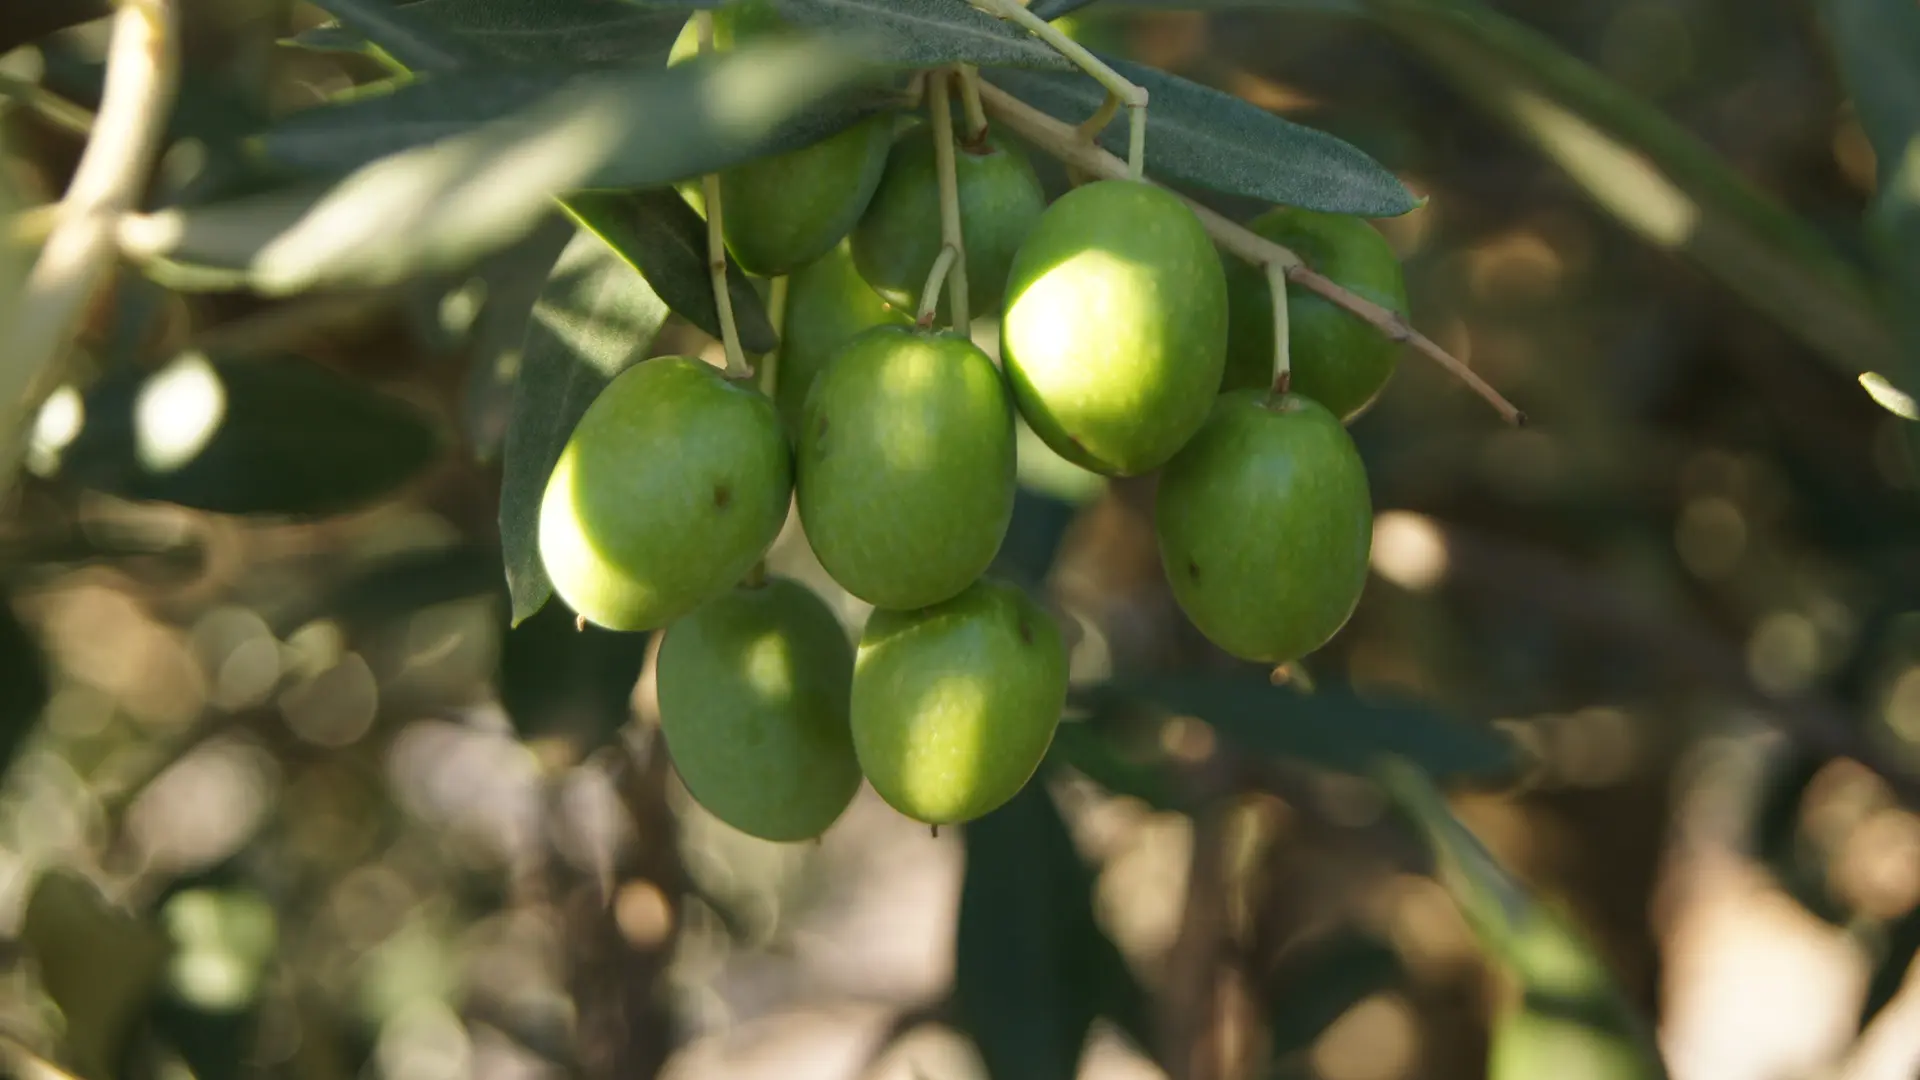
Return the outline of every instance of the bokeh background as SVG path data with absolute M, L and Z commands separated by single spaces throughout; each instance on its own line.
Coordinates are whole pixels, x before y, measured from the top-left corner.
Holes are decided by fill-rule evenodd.
M 0 1031 L 18 1076 L 55 1062 L 83 1077 L 613 1077 L 984 1080 L 978 1003 L 952 993 L 970 954 L 1004 964 L 1001 1007 L 1040 1016 L 1090 994 L 1104 1003 L 1082 1057 L 1033 1056 L 1019 1076 L 1457 1080 L 1488 1075 L 1488 1043 L 1516 992 L 1402 823 L 1368 785 L 1308 762 L 1268 760 L 1179 715 L 1129 727 L 1129 765 L 1179 777 L 1180 798 L 1150 799 L 1060 763 L 996 826 L 929 834 L 865 793 L 820 845 L 770 846 L 727 831 L 686 799 L 653 737 L 647 638 L 577 630 L 558 604 L 510 630 L 496 523 L 503 396 L 472 374 L 515 347 L 512 291 L 456 274 L 402 288 L 263 299 L 166 289 L 129 273 L 92 310 L 74 371 L 86 383 L 152 370 L 187 348 L 287 356 L 413 405 L 450 438 L 376 446 L 382 404 L 266 391 L 251 416 L 290 431 L 278 458 L 215 454 L 192 483 L 343 490 L 344 509 L 317 519 L 188 509 L 109 486 L 30 477 L 0 526 L 7 611 L 0 633 Z M 1565 915 L 1655 1031 L 1674 1080 L 1899 1079 L 1920 1069 L 1920 993 L 1905 988 L 1920 918 L 1920 516 L 1906 426 L 1855 379 L 1891 335 L 1822 297 L 1818 259 L 1779 268 L 1740 235 L 1748 194 L 1786 212 L 1852 273 L 1871 265 L 1860 227 L 1878 172 L 1814 4 L 1711 0 L 1509 1 L 1497 8 L 1539 35 L 1543 68 L 1493 62 L 1432 24 L 1351 18 L 1332 3 L 1163 13 L 1112 0 L 1070 16 L 1081 39 L 1220 88 L 1361 145 L 1430 201 L 1381 228 L 1404 258 L 1416 322 L 1525 408 L 1533 423 L 1517 429 L 1413 353 L 1378 406 L 1355 425 L 1379 509 L 1371 581 L 1352 624 L 1293 680 L 1346 687 L 1360 703 L 1410 702 L 1517 741 L 1528 765 L 1519 776 L 1455 787 L 1454 810 L 1540 903 Z M 1075 675 L 1247 676 L 1184 625 L 1162 581 L 1151 529 L 1152 479 L 1102 484 L 1033 468 L 1013 543 L 1073 626 Z M 205 182 L 234 134 L 377 75 L 367 59 L 276 44 L 326 18 L 303 3 L 203 0 L 187 6 L 187 77 L 161 187 Z M 4 171 L 25 206 L 63 189 L 97 90 L 104 21 L 0 56 Z M 1632 143 L 1528 89 L 1563 62 L 1603 76 L 1631 107 L 1669 118 L 1752 192 L 1666 183 Z M 1045 964 L 1085 910 L 1117 948 L 1126 978 L 1092 958 Z M 791 526 L 770 563 L 821 588 L 855 628 L 865 613 L 826 580 Z M 431 460 L 397 491 L 357 501 L 352 472 L 414 454 Z M 978 902 L 992 917 L 959 935 L 963 881 L 989 841 L 1003 862 Z M 1566 1046 L 1552 1068 L 1499 1076 L 1627 1077 Z M 717 349 L 676 319 L 655 352 Z

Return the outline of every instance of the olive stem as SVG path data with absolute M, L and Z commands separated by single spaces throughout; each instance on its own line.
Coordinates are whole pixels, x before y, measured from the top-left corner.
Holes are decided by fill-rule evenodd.
M 948 82 L 945 72 L 934 72 L 928 82 L 930 117 L 933 131 L 939 194 L 942 242 L 953 251 L 953 265 L 947 276 L 950 304 L 951 325 L 964 334 L 971 323 L 965 249 L 959 200 Z
M 1271 391 L 1274 396 L 1284 395 L 1290 390 L 1291 376 L 1290 335 L 1290 313 L 1288 303 L 1288 281 L 1285 267 L 1276 262 L 1269 262 L 1265 266 L 1273 307 L 1274 361 Z
M 746 360 L 739 339 L 727 278 L 727 256 L 725 244 L 722 198 L 718 173 L 708 173 L 701 178 L 707 222 L 709 269 L 725 357 L 725 373 L 730 380 L 752 378 L 753 370 Z M 694 14 L 700 54 L 714 51 L 714 28 L 711 10 L 701 9 Z
M 1116 116 L 1121 105 L 1120 99 L 1109 91 L 1095 112 L 1079 125 L 1076 130 L 1079 137 L 1089 146 L 1096 145 L 1098 137 Z M 1077 187 L 1097 178 L 1080 169 L 1068 165 L 1067 171 L 1070 183 Z
M 174 0 L 126 0 L 115 14 L 108 48 L 101 105 L 70 184 L 53 216 L 44 246 L 17 295 L 0 299 L 0 327 L 10 328 L 4 371 L 0 373 L 0 490 L 10 486 L 23 449 L 20 430 L 50 390 L 59 362 L 76 337 L 90 301 L 116 265 L 119 220 L 136 206 L 160 146 L 179 80 L 178 14 Z
M 986 151 L 989 126 L 981 100 L 979 86 L 980 77 L 976 65 L 962 64 L 957 66 L 962 106 L 966 124 L 963 145 L 972 152 L 981 153 Z
M 1135 180 L 1144 179 L 1146 127 L 1148 91 L 1130 81 L 1060 30 L 1030 11 L 1018 0 L 974 0 L 996 16 L 1013 21 L 1055 49 L 1094 79 L 1129 109 L 1130 141 L 1125 176 Z
M 776 337 L 776 346 L 761 358 L 759 377 L 759 386 L 763 394 L 770 398 L 776 395 L 779 369 L 784 345 L 784 329 L 790 278 L 784 274 L 771 279 L 767 305 L 769 320 Z
M 1121 99 L 1109 91 L 1099 108 L 1076 129 L 1081 139 L 1090 144 L 1095 143 L 1101 131 L 1113 120 L 1121 105 Z
M 922 329 L 932 326 L 939 301 L 939 294 L 957 260 L 958 251 L 952 244 L 943 246 L 934 263 L 921 293 L 916 318 L 916 325 Z
M 1518 425 L 1526 421 L 1523 413 L 1463 362 L 1412 327 L 1400 314 L 1355 294 L 1306 266 L 1295 252 L 1258 235 L 1205 206 L 1176 193 L 1196 215 L 1209 235 L 1225 250 L 1260 267 L 1277 266 L 1291 283 L 1306 288 L 1368 323 L 1390 340 L 1409 345 L 1433 360 L 1491 404 L 1507 422 Z M 983 102 L 990 116 L 1037 147 L 1066 164 L 1097 176 L 1122 179 L 1128 175 L 1128 164 L 1079 138 L 1076 129 L 984 80 L 981 85 Z
M 13 99 L 55 126 L 71 134 L 86 137 L 91 133 L 95 118 L 92 112 L 48 90 L 37 83 L 7 75 L 0 75 L 0 97 Z

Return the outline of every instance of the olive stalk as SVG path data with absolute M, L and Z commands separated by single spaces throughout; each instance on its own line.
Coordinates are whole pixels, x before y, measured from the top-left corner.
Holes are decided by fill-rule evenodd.
M 1275 350 L 1271 393 L 1276 396 L 1286 394 L 1290 387 L 1291 376 L 1290 339 L 1290 313 L 1288 305 L 1288 281 L 1285 268 L 1276 262 L 1270 262 L 1264 265 L 1271 293 Z
M 921 294 L 916 317 L 916 325 L 922 329 L 929 328 L 934 320 L 938 305 L 940 292 L 957 260 L 959 250 L 950 243 L 943 246 L 931 268 Z
M 989 127 L 980 95 L 978 67 L 971 64 L 957 65 L 962 106 L 966 124 L 963 145 L 976 153 L 985 151 Z
M 762 392 L 771 399 L 777 391 L 779 369 L 784 345 L 784 326 L 786 319 L 790 279 L 786 274 L 771 278 L 767 307 L 770 322 L 776 338 L 776 347 L 762 357 L 759 378 L 759 386 Z
M 708 173 L 701 178 L 707 221 L 709 272 L 715 299 L 725 358 L 725 373 L 729 379 L 751 379 L 753 370 L 746 360 L 739 339 L 727 278 L 727 256 L 725 244 L 722 198 L 718 173 Z M 695 13 L 699 52 L 705 54 L 714 51 L 714 32 L 712 12 L 704 9 Z
M 1467 365 L 1414 328 L 1400 314 L 1349 291 L 1309 267 L 1290 249 L 1261 237 L 1220 214 L 1184 196 L 1179 196 L 1198 217 L 1206 231 L 1222 248 L 1254 265 L 1278 270 L 1291 283 L 1311 291 L 1366 322 L 1391 340 L 1409 345 L 1436 362 L 1494 407 L 1507 422 L 1518 425 L 1526 421 L 1523 413 Z M 1082 138 L 1074 128 L 984 80 L 981 85 L 983 103 L 990 116 L 1057 160 L 1090 174 L 1110 178 L 1127 178 L 1129 165 Z
M 957 171 L 947 72 L 939 70 L 930 76 L 928 84 L 929 109 L 936 157 L 942 241 L 953 253 L 952 266 L 947 275 L 950 304 L 951 325 L 964 334 L 971 325 L 970 298 L 968 294 L 967 266 L 957 182 Z
M 136 207 L 162 140 L 179 78 L 178 14 L 174 0 L 126 0 L 114 15 L 100 108 L 70 185 L 53 215 L 43 248 L 11 306 L 0 302 L 0 326 L 11 327 L 0 393 L 0 489 L 10 487 L 23 449 L 21 431 L 48 391 L 62 357 L 73 341 L 90 300 L 115 267 L 120 217 Z
M 1014 22 L 1045 42 L 1097 81 L 1129 111 L 1130 137 L 1125 177 L 1136 180 L 1144 179 L 1148 90 L 1133 83 L 1060 30 L 1030 11 L 1018 0 L 974 0 L 992 14 Z

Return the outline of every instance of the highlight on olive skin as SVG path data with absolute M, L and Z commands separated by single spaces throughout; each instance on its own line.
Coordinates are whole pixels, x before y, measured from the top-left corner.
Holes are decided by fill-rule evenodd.
M 660 628 L 730 588 L 763 556 L 784 523 L 791 495 L 792 455 L 772 402 L 749 387 L 732 383 L 703 361 L 685 357 L 662 357 L 640 363 L 620 374 L 595 398 L 571 434 L 540 503 L 538 554 L 558 596 L 584 619 L 611 630 L 634 631 Z
M 1221 383 L 1226 345 L 1227 301 L 1224 273 L 1216 249 L 1192 211 L 1173 194 L 1145 183 L 1108 179 L 1084 185 L 1059 198 L 1038 221 L 1016 255 L 1007 284 L 1001 354 L 1019 409 L 1037 435 L 1060 456 L 1089 470 L 1115 476 L 1133 476 L 1161 467 L 1201 427 Z
M 881 798 L 905 816 L 933 825 L 961 823 L 985 815 L 1011 799 L 1033 775 L 1048 750 L 1065 704 L 1068 672 L 1065 643 L 1054 618 L 1016 587 L 985 577 L 948 602 L 912 611 L 874 610 L 863 632 L 856 659 L 851 705 L 853 740 L 864 773 Z
M 950 599 L 983 574 L 999 550 L 1013 514 L 1016 484 L 1014 411 L 1000 374 L 988 356 L 962 335 L 885 326 L 860 334 L 841 351 L 811 389 L 798 433 L 797 506 L 809 543 L 827 571 L 852 595 L 880 607 L 914 609 Z
M 757 838 L 784 843 L 822 835 L 850 805 L 862 780 L 848 721 L 854 651 L 849 637 L 825 602 L 797 581 L 775 577 L 757 585 L 738 587 L 674 623 L 665 633 L 655 662 L 661 731 L 673 762 L 693 799 L 722 822 Z

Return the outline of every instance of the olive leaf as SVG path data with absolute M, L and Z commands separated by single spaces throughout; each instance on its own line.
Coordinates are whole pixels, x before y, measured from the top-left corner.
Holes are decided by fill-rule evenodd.
M 569 214 L 642 274 L 668 307 L 717 339 L 721 332 L 708 263 L 705 220 L 672 187 L 626 192 L 580 192 L 562 201 Z M 749 352 L 766 353 L 779 343 L 760 298 L 744 273 L 730 257 L 727 265 L 728 285 L 741 344 Z
M 1420 205 L 1399 179 L 1363 151 L 1331 135 L 1286 120 L 1237 97 L 1152 68 L 1103 55 L 1120 74 L 1148 90 L 1147 172 L 1161 177 L 1235 195 L 1314 210 L 1379 217 L 1399 216 Z M 989 75 L 994 83 L 1062 121 L 1078 124 L 1097 112 L 1107 91 L 1083 75 L 999 69 Z M 1099 138 L 1105 149 L 1124 156 L 1129 146 L 1125 122 L 1110 124 Z
M 167 502 L 215 513 L 320 516 L 348 511 L 390 494 L 430 464 L 444 447 L 442 437 L 418 408 L 313 362 L 294 356 L 230 358 L 186 352 L 154 372 L 126 366 L 115 370 L 88 388 L 78 410 L 83 425 L 72 439 L 54 452 L 48 472 L 67 483 L 129 499 Z
M 1370 770 L 1399 811 L 1415 826 L 1433 853 L 1437 877 L 1486 952 L 1512 975 L 1522 993 L 1494 1019 L 1487 1075 L 1493 1080 L 1519 1080 L 1571 1071 L 1598 1080 L 1668 1080 L 1651 1024 L 1636 1011 L 1607 965 L 1568 916 L 1531 895 L 1449 809 L 1445 799 L 1421 769 L 1402 758 L 1386 756 Z
M 811 40 L 761 45 L 656 71 L 599 72 L 573 80 L 531 105 L 462 133 L 379 158 L 331 184 L 291 187 L 219 203 L 157 211 L 123 229 L 123 247 L 137 260 L 179 264 L 217 286 L 238 281 L 267 294 L 287 294 L 329 284 L 387 285 L 423 272 L 460 267 L 527 234 L 550 208 L 552 198 L 589 187 L 653 187 L 709 172 L 777 150 L 821 118 L 807 111 L 832 99 L 841 110 L 854 108 L 840 93 L 861 86 L 873 69 L 845 44 Z M 337 134 L 345 155 L 372 133 L 342 127 Z
M 1051 21 L 1072 13 L 1097 2 L 1097 0 L 1034 0 L 1028 6 L 1030 11 L 1040 18 Z
M 482 50 L 467 46 L 444 26 L 437 27 L 417 14 L 411 6 L 401 7 L 384 0 L 315 0 L 315 5 L 333 16 L 351 30 L 361 35 L 407 68 L 417 71 L 450 71 L 485 56 Z
M 1055 1080 L 1076 1075 L 1086 1037 L 1095 1019 L 1106 1015 L 1143 1046 L 1147 1045 L 1146 995 L 1110 938 L 1099 927 L 1092 910 L 1092 879 L 1042 778 L 1037 776 L 1005 805 L 964 827 L 966 863 L 955 944 L 955 1003 L 960 1024 L 976 1042 L 991 1080 Z
M 1842 75 L 1865 133 L 1876 153 L 1878 184 L 1867 218 L 1868 230 L 1893 292 L 1889 306 L 1910 345 L 1920 345 L 1920 156 L 1912 151 L 1920 137 L 1920 71 L 1914 64 L 1920 49 L 1920 9 L 1899 0 L 1825 0 L 1820 11 L 1830 34 Z M 1908 350 L 1908 370 L 1898 380 L 1910 395 L 1920 396 L 1920 373 L 1912 369 L 1913 348 Z
M 870 32 L 878 36 L 876 59 L 905 67 L 932 67 L 952 63 L 1073 71 L 1072 62 L 1019 27 L 978 10 L 964 0 L 773 0 L 778 14 L 790 24 L 817 30 Z
M 1363 775 L 1382 754 L 1396 754 L 1412 760 L 1434 775 L 1452 779 L 1498 778 L 1513 775 L 1520 763 L 1517 744 L 1493 729 L 1461 723 L 1418 705 L 1365 701 L 1346 688 L 1323 685 L 1310 694 L 1255 678 L 1210 675 L 1205 677 L 1155 676 L 1118 679 L 1077 691 L 1075 700 L 1098 716 L 1122 717 L 1139 711 L 1195 717 L 1210 724 L 1222 739 L 1247 753 L 1295 759 L 1338 772 Z
M 537 302 L 527 331 L 512 413 L 504 443 L 499 521 L 514 626 L 539 611 L 553 593 L 538 551 L 539 510 L 548 480 L 577 422 L 601 391 L 622 371 L 645 357 L 669 310 L 647 281 L 591 232 L 581 228 L 563 251 Z
M 514 389 L 531 312 L 559 257 L 576 232 L 575 223 L 562 213 L 554 213 L 523 240 L 484 259 L 474 270 L 485 296 L 467 335 L 468 367 L 461 403 L 461 426 L 476 461 L 491 463 L 497 460 L 511 416 Z
M 678 0 L 674 3 L 632 3 L 625 0 L 418 0 L 398 6 L 397 22 L 414 28 L 414 34 L 458 41 L 473 50 L 513 62 L 537 64 L 663 64 L 691 9 L 718 5 L 718 0 Z M 371 44 L 367 36 L 344 24 L 315 28 L 294 37 L 293 42 L 305 48 L 362 51 Z M 446 66 L 407 63 L 421 70 L 448 70 Z M 318 5 L 332 11 L 332 0 Z

